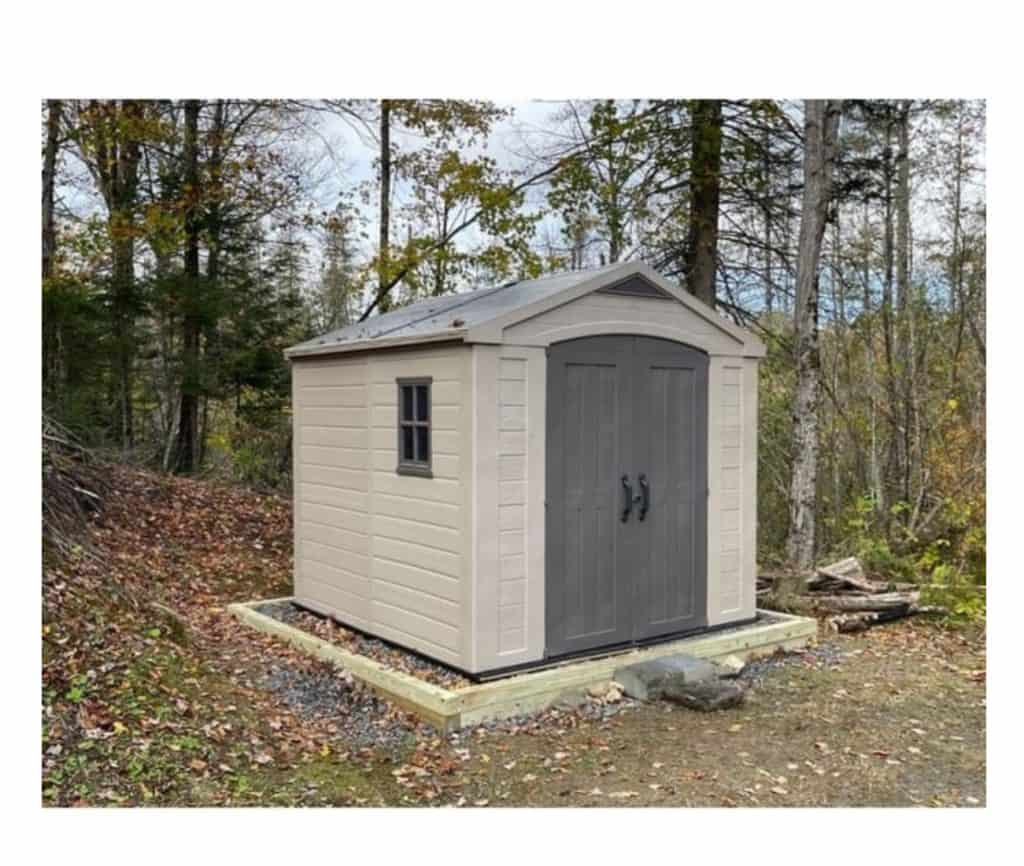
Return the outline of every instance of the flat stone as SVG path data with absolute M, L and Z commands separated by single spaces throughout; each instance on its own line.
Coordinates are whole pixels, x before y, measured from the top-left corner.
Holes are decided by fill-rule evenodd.
M 666 686 L 670 684 L 689 684 L 716 678 L 715 666 L 707 660 L 686 654 L 677 654 L 630 665 L 616 670 L 613 679 L 619 684 L 626 695 L 639 701 L 653 701 L 661 698 Z
M 725 709 L 743 704 L 747 688 L 734 680 L 711 679 L 693 683 L 670 683 L 663 690 L 662 695 L 664 699 L 681 705 L 689 709 L 707 712 Z
M 718 660 L 714 663 L 719 677 L 728 678 L 739 676 L 746 666 L 746 662 L 738 656 L 734 655 L 730 655 Z

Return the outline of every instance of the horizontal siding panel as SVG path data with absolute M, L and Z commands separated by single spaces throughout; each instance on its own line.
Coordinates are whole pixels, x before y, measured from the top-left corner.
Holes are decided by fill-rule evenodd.
M 363 407 L 367 405 L 367 390 L 365 385 L 345 385 L 343 386 L 306 386 L 300 388 L 300 397 L 303 407 Z
M 410 496 L 426 500 L 460 505 L 462 501 L 462 485 L 458 482 L 445 479 L 398 475 L 393 470 L 375 472 L 372 481 L 375 491 L 398 496 Z
M 506 581 L 502 581 L 499 586 L 499 605 L 504 606 L 525 604 L 526 596 L 526 582 L 523 578 L 522 580 Z
M 525 556 L 521 554 L 519 555 L 512 555 L 501 557 L 499 565 L 500 577 L 502 582 L 524 578 L 526 574 L 525 565 Z
M 501 380 L 499 383 L 499 399 L 502 405 L 518 405 L 522 406 L 526 404 L 526 385 L 525 381 L 519 380 Z
M 499 428 L 503 431 L 526 431 L 526 407 L 517 405 L 502 405 L 500 409 L 499 424 Z
M 376 384 L 394 384 L 395 380 L 402 377 L 429 376 L 437 380 L 457 380 L 461 378 L 466 356 L 461 352 L 448 352 L 424 351 L 422 352 L 405 352 L 388 356 L 378 355 L 372 359 L 370 381 Z
M 499 506 L 498 512 L 499 520 L 499 529 L 503 531 L 510 530 L 523 530 L 525 527 L 525 507 L 521 505 L 508 505 L 506 506 Z
M 413 520 L 386 517 L 378 513 L 374 517 L 374 530 L 376 534 L 424 545 L 458 555 L 463 549 L 461 533 L 455 529 L 434 525 L 428 522 L 420 522 Z
M 318 580 L 331 586 L 362 599 L 370 599 L 370 570 L 360 573 L 338 564 L 302 555 L 302 571 L 310 580 Z
M 457 380 L 449 380 L 439 381 L 435 379 L 431 385 L 431 400 L 435 405 L 462 406 L 462 383 Z
M 526 477 L 526 461 L 525 456 L 519 455 L 501 455 L 499 458 L 499 481 L 520 481 Z
M 374 581 L 373 605 L 382 604 L 417 614 L 457 628 L 459 618 L 459 606 L 450 601 L 412 589 L 382 581 Z
M 458 506 L 435 502 L 426 502 L 403 497 L 376 493 L 374 498 L 375 513 L 378 519 L 383 516 L 415 521 L 435 523 L 449 528 L 456 529 L 462 526 L 461 510 Z
M 372 618 L 375 624 L 375 629 L 381 636 L 388 637 L 388 631 L 392 630 L 407 637 L 398 636 L 391 638 L 397 642 L 409 644 L 409 637 L 424 641 L 450 653 L 457 653 L 459 648 L 458 630 L 452 626 L 411 611 L 384 603 L 372 602 L 370 608 Z
M 373 540 L 372 551 L 375 558 L 379 557 L 404 564 L 418 566 L 455 578 L 460 578 L 462 570 L 462 559 L 460 555 L 407 541 L 376 535 Z
M 517 531 L 499 532 L 499 553 L 500 557 L 508 557 L 525 553 L 524 532 L 516 530 Z
M 302 425 L 307 426 L 343 427 L 350 428 L 366 428 L 368 424 L 369 410 L 365 407 L 302 406 Z
M 526 498 L 526 481 L 504 481 L 499 484 L 499 495 L 498 502 L 499 506 L 512 505 L 520 505 L 525 504 Z
M 507 455 L 519 455 L 526 454 L 527 448 L 527 435 L 525 431 L 503 431 L 499 433 L 499 445 L 500 453 Z
M 299 445 L 298 449 L 299 459 L 304 463 L 313 463 L 330 467 L 354 469 L 369 469 L 368 453 L 366 449 L 350 449 L 308 445 Z
M 328 565 L 351 574 L 365 577 L 369 577 L 370 571 L 370 561 L 369 556 L 313 541 L 303 540 L 302 555 L 306 559 Z
M 459 582 L 450 576 L 437 573 L 421 567 L 376 558 L 371 565 L 371 576 L 375 581 L 382 580 L 443 598 L 455 603 L 459 602 L 461 595 Z
M 317 523 L 306 518 L 301 523 L 299 530 L 299 538 L 304 542 L 313 542 L 358 555 L 368 556 L 370 549 L 370 541 L 368 536 L 329 525 Z
M 365 362 L 356 363 L 336 360 L 318 361 L 297 361 L 294 365 L 296 383 L 299 387 L 332 385 L 337 386 L 365 384 L 367 379 L 367 366 Z
M 369 442 L 369 436 L 366 428 L 315 426 L 308 424 L 304 418 L 304 423 L 299 432 L 299 442 L 303 445 L 325 446 L 352 449 L 367 449 Z
M 365 470 L 358 470 L 338 468 L 303 462 L 300 466 L 300 478 L 305 482 L 365 493 L 369 491 L 369 472 Z
M 314 483 L 302 482 L 299 486 L 299 494 L 303 502 L 315 505 L 325 505 L 337 508 L 367 513 L 369 494 Z
M 303 557 L 300 561 L 304 577 L 308 580 L 315 581 L 343 593 L 352 599 L 348 604 L 355 614 L 366 618 L 368 595 L 370 587 L 368 578 L 325 563 Z
M 432 408 L 433 414 L 432 427 L 436 430 L 448 430 L 458 432 L 460 428 L 461 420 L 461 408 L 457 406 L 439 406 L 435 404 Z
M 312 520 L 322 524 L 366 535 L 369 531 L 369 517 L 366 513 L 300 501 L 298 505 L 297 520 Z

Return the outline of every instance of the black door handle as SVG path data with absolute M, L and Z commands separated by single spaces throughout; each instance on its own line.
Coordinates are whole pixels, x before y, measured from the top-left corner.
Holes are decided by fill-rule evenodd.
M 650 503 L 650 491 L 648 482 L 645 474 L 641 473 L 638 478 L 638 480 L 641 490 L 641 503 L 639 515 L 639 520 L 643 521 L 649 509 Z
M 628 475 L 624 474 L 621 478 L 621 482 L 624 490 L 625 498 L 620 520 L 624 522 L 628 521 L 632 508 L 633 502 L 633 496 L 632 487 L 629 482 Z

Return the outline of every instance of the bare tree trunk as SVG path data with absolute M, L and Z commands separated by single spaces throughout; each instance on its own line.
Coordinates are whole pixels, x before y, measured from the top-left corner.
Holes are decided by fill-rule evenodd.
M 689 215 L 689 234 L 685 258 L 688 291 L 709 306 L 715 305 L 715 277 L 717 258 L 722 132 L 722 106 L 720 100 L 701 100 L 692 102 L 691 135 L 691 193 Z
M 790 522 L 786 554 L 794 567 L 804 571 L 812 567 L 815 551 L 818 445 L 818 409 L 820 385 L 820 363 L 818 326 L 819 263 L 829 204 L 832 196 L 832 177 L 837 149 L 841 102 L 833 100 L 809 100 L 805 103 L 804 184 L 796 274 L 796 300 L 794 313 L 796 378 L 793 406 L 793 468 L 790 492 Z
M 59 130 L 62 107 L 60 100 L 47 100 L 46 140 L 43 155 L 42 182 L 41 276 L 44 283 L 52 276 L 56 242 L 54 210 L 55 206 L 55 179 L 59 140 Z M 59 338 L 54 322 L 43 319 L 43 362 L 42 369 L 44 394 L 51 394 L 59 377 Z
M 47 125 L 42 174 L 42 279 L 48 279 L 52 274 L 52 261 L 55 250 L 55 224 L 54 217 L 56 165 L 59 141 L 59 130 L 62 105 L 60 100 L 47 100 Z
M 220 244 L 222 227 L 223 167 L 226 127 L 226 109 L 224 99 L 219 99 L 214 106 L 212 125 L 210 131 L 209 184 L 206 226 L 207 236 L 206 295 L 212 293 L 222 302 L 222 288 L 220 284 L 220 272 L 221 252 Z M 205 316 L 203 356 L 206 361 L 217 359 L 220 355 L 218 322 L 210 316 Z M 202 402 L 201 422 L 198 426 L 196 468 L 201 468 L 205 459 L 208 428 L 209 398 L 204 392 Z
M 390 296 L 385 289 L 388 285 L 390 266 L 390 208 L 392 171 L 390 138 L 391 124 L 391 104 L 389 100 L 381 100 L 380 111 L 380 179 L 378 276 L 379 306 L 381 312 L 387 312 L 391 305 Z
M 910 102 L 905 100 L 900 103 L 897 119 L 897 149 L 896 166 L 897 178 L 895 202 L 896 208 L 896 315 L 898 326 L 897 359 L 902 387 L 902 413 L 894 411 L 894 415 L 901 418 L 900 454 L 901 498 L 908 504 L 911 500 L 912 461 L 911 456 L 915 409 L 915 388 L 913 363 L 915 348 L 913 322 L 914 310 L 909 302 L 911 289 L 910 258 L 910 187 L 909 124 Z
M 201 215 L 201 198 L 198 151 L 198 124 L 200 105 L 199 100 L 187 100 L 184 107 L 185 213 L 184 289 L 184 307 L 182 327 L 182 381 L 175 467 L 178 472 L 189 473 L 196 469 L 199 394 L 199 348 L 201 325 L 198 308 L 200 300 L 200 267 L 199 242 Z
M 137 195 L 139 162 L 141 158 L 140 131 L 135 127 L 141 120 L 143 110 L 140 102 L 125 100 L 118 111 L 116 105 L 111 108 L 113 128 L 109 145 L 110 150 L 111 192 L 108 224 L 112 242 L 112 261 L 114 324 L 119 379 L 122 450 L 127 453 L 134 446 L 134 425 L 133 402 L 135 351 L 135 321 L 137 313 L 134 273 L 134 219 Z

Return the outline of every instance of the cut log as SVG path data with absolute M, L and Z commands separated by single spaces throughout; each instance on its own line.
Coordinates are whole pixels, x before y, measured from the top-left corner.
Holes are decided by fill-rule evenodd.
M 843 612 L 860 612 L 909 610 L 911 606 L 916 605 L 920 598 L 920 592 L 897 593 L 893 592 L 870 595 L 831 595 L 813 596 L 814 603 L 828 609 Z
M 879 624 L 910 616 L 909 609 L 845 614 L 832 617 L 829 622 L 839 633 L 853 633 L 863 631 Z
M 947 612 L 945 608 L 938 606 L 921 606 L 913 604 L 905 608 L 895 608 L 890 610 L 841 614 L 830 618 L 829 622 L 839 633 L 851 633 L 863 631 L 876 625 L 908 617 L 917 614 L 943 614 Z

